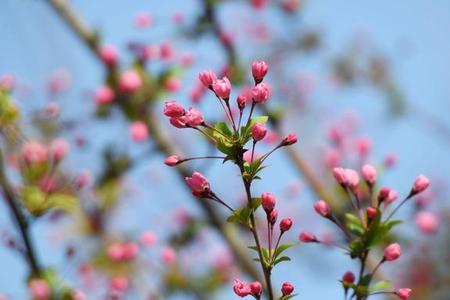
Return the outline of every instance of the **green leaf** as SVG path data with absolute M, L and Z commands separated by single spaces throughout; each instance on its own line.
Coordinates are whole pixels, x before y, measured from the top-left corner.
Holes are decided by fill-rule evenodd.
M 273 264 L 274 266 L 282 262 L 287 261 L 291 261 L 291 259 L 287 256 L 284 256 L 277 258 L 274 262 Z
M 288 243 L 286 244 L 281 245 L 276 249 L 275 250 L 274 255 L 274 259 L 276 259 L 281 253 L 290 248 L 299 244 L 300 243 Z
M 67 212 L 74 212 L 78 210 L 79 206 L 79 204 L 78 199 L 71 195 L 63 194 L 58 193 L 60 194 L 50 194 L 47 200 L 47 207 L 50 208 L 59 209 L 63 210 Z
M 293 298 L 297 296 L 299 294 L 293 294 L 291 295 L 282 296 L 281 298 L 278 299 L 281 300 L 288 300 Z
M 378 291 L 385 290 L 389 289 L 391 286 L 391 282 L 388 280 L 381 280 L 383 281 L 379 281 L 369 288 L 371 293 L 374 292 Z
M 362 236 L 363 235 L 365 230 L 364 229 L 361 224 L 359 220 L 355 215 L 348 213 L 346 215 L 345 213 L 346 225 L 347 229 L 354 234 L 358 236 Z

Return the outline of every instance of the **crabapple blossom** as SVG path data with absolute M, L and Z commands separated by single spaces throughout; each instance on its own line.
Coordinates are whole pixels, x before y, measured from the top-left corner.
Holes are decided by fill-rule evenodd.
M 367 164 L 364 164 L 362 168 L 362 174 L 364 179 L 368 184 L 373 185 L 375 182 L 377 177 L 377 173 L 375 167 L 371 165 Z
M 399 288 L 395 293 L 395 294 L 399 299 L 404 300 L 408 300 L 411 294 L 412 290 L 408 288 Z
M 112 102 L 114 98 L 114 92 L 109 86 L 105 85 L 100 87 L 95 91 L 94 95 L 95 103 L 98 105 L 103 105 L 108 104 Z
M 206 70 L 199 73 L 198 77 L 201 83 L 207 88 L 211 88 L 214 83 L 217 79 L 217 77 L 215 73 L 213 71 L 209 70 Z
M 432 234 L 436 232 L 439 226 L 439 218 L 433 213 L 426 211 L 421 211 L 416 214 L 415 219 L 416 224 L 420 230 L 424 233 L 428 234 Z
M 261 195 L 261 200 L 262 206 L 265 211 L 269 213 L 273 210 L 276 204 L 276 200 L 275 196 L 271 193 L 266 192 Z
M 258 83 L 252 90 L 252 98 L 255 103 L 262 104 L 268 101 L 270 91 L 269 86 L 263 83 Z
M 311 233 L 307 231 L 302 231 L 299 237 L 299 239 L 300 241 L 306 243 L 316 242 L 318 241 L 316 237 L 316 236 Z
M 429 182 L 428 178 L 427 178 L 423 175 L 419 175 L 416 179 L 413 184 L 412 190 L 412 194 L 416 194 L 420 193 L 424 191 L 428 188 L 430 183 Z
M 262 140 L 265 136 L 267 132 L 267 130 L 264 124 L 259 123 L 255 123 L 252 129 L 252 136 L 254 141 L 256 142 Z
M 230 95 L 231 89 L 231 84 L 228 78 L 227 77 L 223 77 L 222 79 L 215 80 L 212 85 L 212 88 L 214 92 L 215 92 L 217 96 L 225 100 L 228 100 Z
M 129 132 L 131 139 L 137 142 L 144 142 L 148 137 L 148 129 L 145 123 L 141 121 L 137 121 L 132 123 L 129 129 Z
M 196 196 L 206 196 L 210 194 L 210 186 L 208 180 L 201 173 L 194 171 L 191 177 L 186 177 L 185 179 L 186 183 L 191 187 L 192 193 Z
M 288 231 L 292 226 L 293 222 L 291 218 L 283 218 L 280 222 L 280 231 L 283 232 Z
M 290 283 L 289 282 L 285 282 L 282 284 L 281 291 L 283 296 L 286 296 L 291 295 L 294 290 L 294 286 Z
M 119 87 L 121 92 L 126 93 L 133 93 L 137 91 L 142 85 L 142 81 L 140 76 L 137 71 L 133 70 L 128 70 L 121 74 L 119 81 Z
M 343 275 L 342 280 L 345 283 L 350 283 L 350 284 L 354 282 L 355 281 L 355 277 L 354 273 L 353 273 L 349 271 L 347 272 Z
M 55 162 L 58 162 L 64 158 L 67 154 L 69 150 L 69 146 L 65 140 L 61 139 L 54 139 L 50 145 L 50 154 L 52 158 Z
M 295 144 L 297 141 L 297 135 L 293 133 L 288 133 L 283 139 L 280 144 L 280 146 L 287 146 Z
M 99 53 L 101 58 L 104 63 L 109 66 L 113 66 L 117 64 L 118 60 L 118 53 L 116 48 L 111 45 L 104 45 L 100 47 Z
M 175 155 L 170 155 L 172 156 L 167 157 L 165 161 L 163 162 L 168 166 L 175 166 L 183 161 L 181 158 Z
M 393 243 L 389 245 L 384 249 L 384 259 L 388 261 L 393 261 L 397 259 L 401 256 L 401 246 L 397 243 Z
M 330 214 L 330 208 L 328 204 L 323 200 L 319 200 L 314 204 L 314 208 L 316 212 L 320 215 L 324 217 L 328 217 Z
M 268 71 L 268 65 L 263 61 L 254 61 L 252 65 L 252 73 L 255 83 L 257 84 L 261 82 L 262 82 Z
M 49 285 L 46 280 L 40 279 L 33 279 L 28 283 L 29 290 L 33 298 L 33 299 L 40 300 L 46 300 L 50 299 L 52 293 L 51 289 Z
M 233 290 L 235 293 L 237 295 L 241 297 L 245 297 L 251 294 L 251 288 L 249 284 L 242 281 L 238 279 L 234 279 Z
M 182 117 L 184 114 L 185 116 L 185 110 L 182 105 L 177 102 L 173 100 L 165 102 L 164 111 L 164 115 L 166 115 L 168 117 L 175 117 L 173 118 Z

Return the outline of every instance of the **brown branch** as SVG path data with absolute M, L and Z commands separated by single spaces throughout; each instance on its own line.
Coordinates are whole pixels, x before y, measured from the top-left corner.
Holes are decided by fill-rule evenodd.
M 256 280 L 260 280 L 261 275 L 255 268 L 253 263 L 243 247 L 238 237 L 238 233 L 233 227 L 228 224 L 223 222 L 223 218 L 214 208 L 210 203 L 197 198 L 195 198 L 198 204 L 202 207 L 203 211 L 207 216 L 211 225 L 216 228 L 230 248 L 241 267 L 247 274 Z M 66 1 L 62 0 L 48 0 L 49 4 L 56 12 L 66 22 L 69 27 L 94 53 L 98 58 L 98 46 L 96 37 L 84 22 L 75 14 Z M 166 156 L 174 154 L 182 155 L 182 150 L 173 148 L 169 137 L 163 128 L 159 126 L 158 119 L 154 114 L 152 108 L 150 108 L 145 119 L 147 126 L 156 145 Z M 184 181 L 184 178 L 191 175 L 191 171 L 185 167 L 181 166 L 177 168 L 180 179 Z
M 28 262 L 30 270 L 32 273 L 32 275 L 39 275 L 43 272 L 40 267 L 30 234 L 29 230 L 28 221 L 21 208 L 18 200 L 16 196 L 13 188 L 7 179 L 3 155 L 1 148 L 0 151 L 0 183 L 5 201 L 9 207 L 11 211 L 17 226 L 20 232 L 21 236 L 25 249 L 25 256 Z

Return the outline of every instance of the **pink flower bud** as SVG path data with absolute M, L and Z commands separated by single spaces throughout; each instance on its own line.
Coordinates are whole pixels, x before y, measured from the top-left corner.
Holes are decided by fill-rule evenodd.
M 263 208 L 265 211 L 270 213 L 274 208 L 276 204 L 276 200 L 275 196 L 271 193 L 266 193 L 268 192 L 261 194 L 261 204 Z
M 371 143 L 370 139 L 365 138 L 361 138 L 356 141 L 356 148 L 360 156 L 366 156 L 369 152 L 371 148 Z
M 371 166 L 373 165 L 365 164 L 362 168 L 362 174 L 364 179 L 369 185 L 373 185 L 375 182 L 377 178 L 377 173 L 375 167 Z
M 237 101 L 238 107 L 240 110 L 241 111 L 245 108 L 247 100 L 247 97 L 243 95 L 241 95 L 237 97 Z
M 280 146 L 287 146 L 295 144 L 297 141 L 297 135 L 293 133 L 288 133 L 283 139 L 280 144 Z
M 215 92 L 217 96 L 225 100 L 228 100 L 230 95 L 231 89 L 231 84 L 228 78 L 227 77 L 223 77 L 222 79 L 214 81 L 213 85 L 212 83 L 212 88 L 214 92 Z
M 293 223 L 292 219 L 290 218 L 283 218 L 280 222 L 280 231 L 283 232 L 287 231 L 292 227 Z
M 378 195 L 378 199 L 379 203 L 382 203 L 388 199 L 389 195 L 391 190 L 387 187 L 382 187 L 379 192 Z
M 357 172 L 355 170 L 351 169 L 345 169 L 346 185 L 348 187 L 351 189 L 355 189 L 358 186 L 359 182 L 359 176 Z
M 252 283 L 251 282 L 250 287 L 251 295 L 255 297 L 255 298 L 259 298 L 261 296 L 262 292 L 262 286 L 260 282 L 256 281 Z
M 169 117 L 174 117 L 176 118 L 185 115 L 185 110 L 182 105 L 181 105 L 175 101 L 171 100 L 173 101 L 169 101 L 165 102 L 164 111 L 164 115 L 168 116 Z
M 132 260 L 133 259 L 137 256 L 139 249 L 137 245 L 133 242 L 128 242 L 124 244 L 123 245 L 123 251 L 124 251 L 123 255 L 124 259 L 128 260 Z
M 368 207 L 366 211 L 367 215 L 369 219 L 373 219 L 373 218 L 377 217 L 378 213 L 376 209 L 377 208 L 372 207 Z
M 385 205 L 389 205 L 395 201 L 396 199 L 397 201 L 398 196 L 397 192 L 394 190 L 390 190 L 387 198 L 385 202 Z
M 141 87 L 142 83 L 142 81 L 140 76 L 137 71 L 133 70 L 128 70 L 121 74 L 119 81 L 119 86 L 120 90 L 124 93 L 132 93 L 136 91 Z
M 300 4 L 300 0 L 283 0 L 282 3 L 282 7 L 286 12 L 291 13 L 295 12 L 298 8 Z
M 413 194 L 417 194 L 422 192 L 426 190 L 430 184 L 428 179 L 424 176 L 423 175 L 419 175 L 416 179 L 413 184 L 412 191 Z
M 72 296 L 73 298 L 73 300 L 86 300 L 87 298 L 85 294 L 83 292 L 79 291 L 74 291 Z
M 172 93 L 176 92 L 180 90 L 182 85 L 180 79 L 175 77 L 170 77 L 164 82 L 164 86 L 165 90 Z
M 399 288 L 395 293 L 395 294 L 399 299 L 404 300 L 408 300 L 411 294 L 412 290 L 408 288 Z
M 21 155 L 26 163 L 32 164 L 33 163 L 42 163 L 46 161 L 47 159 L 48 152 L 46 147 L 36 142 L 30 141 L 32 142 L 27 142 L 22 146 Z
M 191 177 L 186 177 L 185 179 L 186 183 L 191 187 L 192 193 L 196 196 L 208 196 L 210 193 L 210 186 L 208 181 L 201 173 L 194 171 Z
M 69 146 L 65 140 L 61 139 L 55 139 L 50 145 L 50 154 L 52 158 L 55 162 L 58 162 L 64 158 L 67 154 L 69 150 Z
M 121 261 L 124 257 L 124 247 L 119 243 L 115 243 L 110 245 L 109 245 L 106 252 L 109 259 L 113 261 Z
M 171 167 L 175 166 L 183 161 L 184 160 L 175 155 L 170 155 L 172 156 L 167 157 L 164 163 L 168 166 L 172 166 Z
M 114 98 L 114 92 L 110 87 L 105 85 L 97 89 L 94 94 L 95 103 L 98 105 L 103 105 L 108 104 L 112 102 Z
M 389 245 L 384 249 L 384 259 L 388 261 L 393 261 L 397 259 L 401 256 L 401 246 L 397 243 L 393 243 Z
M 161 258 L 164 263 L 168 265 L 175 263 L 176 259 L 176 253 L 173 248 L 167 247 L 163 249 L 161 253 Z
M 282 284 L 281 291 L 283 296 L 286 296 L 291 295 L 294 290 L 294 286 L 290 283 L 288 282 L 286 282 Z
M 314 208 L 317 213 L 323 217 L 328 217 L 330 214 L 330 208 L 328 204 L 323 200 L 319 200 L 314 204 Z
M 278 211 L 277 209 L 273 209 L 268 216 L 269 223 L 272 225 L 274 225 L 276 223 L 278 216 Z
M 316 236 L 311 233 L 307 231 L 302 231 L 299 237 L 299 239 L 300 241 L 306 243 L 316 242 L 318 241 L 316 237 Z
M 345 185 L 346 181 L 346 174 L 345 169 L 338 167 L 333 169 L 333 175 L 335 179 L 338 184 Z
M 245 297 L 251 294 L 251 289 L 250 285 L 238 279 L 234 279 L 233 290 L 235 293 L 237 295 L 241 297 Z
M 264 103 L 268 100 L 270 91 L 269 86 L 263 83 L 259 83 L 254 87 L 252 89 L 252 93 L 253 101 L 256 103 Z
M 350 284 L 354 282 L 355 280 L 355 275 L 351 272 L 349 271 L 347 272 L 343 275 L 342 280 L 345 283 L 350 283 Z
M 147 127 L 145 123 L 141 121 L 137 121 L 132 123 L 129 129 L 129 134 L 132 139 L 133 140 L 137 142 L 144 142 L 148 137 L 148 131 Z
M 213 84 L 217 79 L 217 77 L 215 73 L 213 71 L 209 70 L 206 70 L 199 73 L 198 77 L 201 83 L 207 88 L 211 88 Z
M 252 73 L 255 83 L 257 84 L 263 81 L 264 78 L 268 71 L 268 65 L 263 61 L 254 61 L 252 65 Z
M 267 1 L 267 0 L 251 0 L 251 2 L 252 6 L 256 9 L 262 9 L 265 5 L 266 7 Z
M 264 124 L 259 123 L 255 123 L 252 129 L 252 136 L 254 141 L 256 142 L 262 140 L 265 136 L 267 132 L 267 130 Z
M 421 211 L 423 212 L 418 212 L 415 217 L 415 220 L 416 224 L 423 233 L 428 234 L 435 234 L 439 226 L 439 218 L 433 213 L 425 211 Z
M 185 118 L 185 122 L 188 126 L 192 127 L 196 127 L 204 123 L 204 119 L 202 113 L 198 110 L 194 108 L 189 108 L 184 117 Z
M 100 55 L 101 58 L 104 63 L 109 66 L 113 66 L 117 64 L 118 58 L 118 53 L 115 47 L 114 47 L 110 45 L 103 45 L 100 49 L 99 51 Z
M 45 280 L 39 279 L 32 279 L 29 283 L 28 287 L 33 299 L 40 300 L 46 300 L 50 299 L 51 295 L 51 289 L 47 282 Z
M 92 182 L 92 177 L 91 173 L 87 170 L 82 170 L 76 175 L 75 180 L 75 184 L 78 188 L 82 188 L 88 185 Z
M 143 232 L 140 237 L 140 242 L 144 245 L 148 247 L 150 247 L 154 245 L 157 239 L 157 237 L 155 233 L 148 231 L 144 232 Z
M 170 118 L 169 121 L 174 127 L 179 128 L 185 128 L 186 126 L 186 119 L 183 115 L 183 117 Z
M 115 291 L 122 292 L 126 291 L 129 287 L 129 281 L 127 277 L 118 275 L 119 276 L 114 276 L 114 277 L 110 279 L 109 285 L 111 289 Z
M 146 28 L 150 26 L 152 22 L 152 19 L 150 15 L 146 12 L 139 12 L 135 17 L 134 19 L 134 23 L 136 27 L 142 29 Z

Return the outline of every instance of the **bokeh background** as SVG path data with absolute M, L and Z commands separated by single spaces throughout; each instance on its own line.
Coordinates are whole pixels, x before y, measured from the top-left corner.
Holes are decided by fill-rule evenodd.
M 288 14 L 271 3 L 262 10 L 253 9 L 248 1 L 222 1 L 217 8 L 220 23 L 227 32 L 233 34 L 235 46 L 248 80 L 251 62 L 255 59 L 267 59 L 271 68 L 266 81 L 276 89 L 271 100 L 273 107 L 288 109 L 283 121 L 283 127 L 298 134 L 300 141 L 296 147 L 316 173 L 323 177 L 330 129 L 351 127 L 352 137 L 370 139 L 371 149 L 367 161 L 380 164 L 388 155 L 395 154 L 397 164 L 382 174 L 382 182 L 405 194 L 417 174 L 424 173 L 431 179 L 437 190 L 428 209 L 440 216 L 441 225 L 436 235 L 424 235 L 414 223 L 414 205 L 410 204 L 400 214 L 406 221 L 397 231 L 406 245 L 403 250 L 410 256 L 385 271 L 386 277 L 395 279 L 412 270 L 414 258 L 424 244 L 437 244 L 437 260 L 448 251 L 449 244 L 435 242 L 447 232 L 445 218 L 446 212 L 450 138 L 450 67 L 450 3 L 446 1 L 381 1 L 302 1 L 297 12 Z M 134 143 L 128 135 L 129 122 L 116 110 L 105 119 L 95 118 L 96 107 L 91 94 L 104 80 L 105 70 L 92 53 L 67 26 L 45 0 L 2 0 L 0 12 L 0 74 L 12 73 L 16 79 L 14 98 L 23 112 L 22 124 L 30 137 L 37 133 L 30 116 L 54 102 L 60 106 L 60 118 L 67 125 L 60 134 L 71 143 L 71 153 L 63 165 L 68 171 L 89 170 L 97 177 L 105 166 L 99 154 L 108 146 L 139 160 L 126 172 L 121 199 L 108 223 L 108 231 L 135 237 L 145 230 L 155 232 L 161 241 L 178 230 L 175 219 L 186 213 L 201 217 L 201 212 L 173 170 L 163 165 L 165 156 L 153 150 L 154 145 Z M 70 1 L 77 14 L 100 33 L 103 42 L 117 46 L 124 66 L 132 61 L 128 46 L 131 40 L 155 44 L 171 42 L 177 55 L 192 55 L 194 61 L 180 76 L 181 89 L 161 96 L 161 100 L 176 99 L 186 105 L 191 105 L 190 94 L 197 81 L 198 72 L 205 69 L 220 70 L 226 63 L 226 53 L 211 33 L 191 34 L 202 9 L 200 1 L 191 0 L 149 1 L 136 0 L 124 1 Z M 342 292 L 338 280 L 345 271 L 356 268 L 340 251 L 323 247 L 305 245 L 290 251 L 293 262 L 280 266 L 274 274 L 274 282 L 292 281 L 302 299 L 338 299 Z M 331 227 L 313 214 L 311 202 L 316 197 L 284 152 L 280 151 L 271 158 L 271 165 L 254 189 L 259 192 L 269 190 L 280 197 L 281 215 L 292 215 L 295 225 L 288 238 L 296 241 L 300 231 L 306 229 L 329 235 Z M 65 280 L 77 284 L 77 265 L 95 248 L 96 240 L 79 235 L 70 218 L 55 221 L 48 215 L 33 223 L 33 236 L 39 256 L 45 264 L 53 266 Z M 18 255 L 5 246 L 0 248 L 0 291 L 12 299 L 28 299 L 24 282 L 28 270 Z M 226 195 L 231 203 L 238 204 L 244 193 L 235 168 L 217 163 L 212 165 L 198 162 L 191 165 L 206 174 L 218 194 Z M 195 270 L 226 252 L 222 241 L 215 233 L 204 230 L 195 244 L 179 253 L 188 269 Z M 172 130 L 161 115 L 161 121 L 178 145 L 191 154 L 210 151 L 198 135 Z M 142 280 L 157 288 L 158 255 L 149 251 L 145 259 L 154 262 L 141 265 Z M 4 237 L 14 234 L 14 225 L 3 202 L 0 206 L 0 230 Z M 206 94 L 199 105 L 208 118 L 221 118 L 211 95 Z M 445 278 L 435 284 L 435 293 L 419 299 L 450 299 Z M 52 76 L 65 77 L 68 83 L 61 93 L 49 93 L 48 86 Z M 153 21 L 148 28 L 135 28 L 134 19 L 139 12 L 148 13 Z M 299 38 L 310 33 L 319 45 L 310 47 L 291 47 Z M 208 299 L 230 299 L 234 297 L 229 282 Z M 168 299 L 197 299 L 187 292 L 175 292 Z M 70 245 L 76 248 L 77 258 L 68 260 L 64 249 Z M 281 49 L 279 56 L 272 66 L 268 57 Z M 126 299 L 145 299 L 138 290 Z M 173 21 L 174 13 L 184 16 L 181 25 Z M 83 147 L 77 147 L 79 137 L 86 141 Z M 87 299 L 97 299 L 101 293 L 94 293 Z M 162 66 L 157 63 L 151 67 L 158 71 Z

